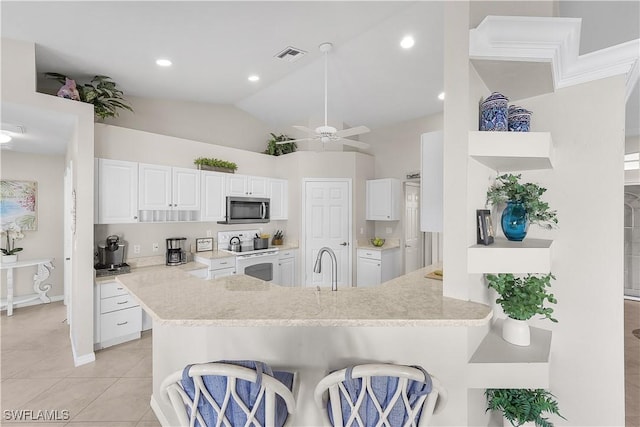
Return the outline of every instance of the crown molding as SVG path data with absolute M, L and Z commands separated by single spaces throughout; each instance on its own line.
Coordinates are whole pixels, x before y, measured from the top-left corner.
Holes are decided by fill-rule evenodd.
M 476 28 L 470 30 L 469 41 L 469 55 L 471 59 L 515 61 L 550 62 L 551 66 L 554 88 L 557 89 L 621 74 L 626 77 L 626 99 L 628 99 L 639 77 L 640 39 L 633 40 L 604 49 L 579 56 L 581 18 L 560 18 L 501 16 L 487 16 Z

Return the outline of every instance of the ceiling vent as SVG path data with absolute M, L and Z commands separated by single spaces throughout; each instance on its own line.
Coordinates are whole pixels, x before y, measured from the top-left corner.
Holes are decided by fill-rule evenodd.
M 274 56 L 277 58 L 289 62 L 294 62 L 306 54 L 307 52 L 300 49 L 293 47 L 289 46 Z

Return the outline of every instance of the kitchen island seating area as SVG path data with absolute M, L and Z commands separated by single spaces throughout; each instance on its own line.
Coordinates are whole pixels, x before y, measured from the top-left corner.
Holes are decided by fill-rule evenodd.
M 316 387 L 314 397 L 317 406 L 325 416 L 325 424 L 337 427 L 412 426 L 427 427 L 432 414 L 443 409 L 447 400 L 447 392 L 438 379 L 430 375 L 421 367 L 390 364 L 363 364 L 336 371 L 323 378 Z
M 295 399 L 292 391 L 295 386 L 295 374 L 290 372 L 272 371 L 270 367 L 262 362 L 245 361 L 229 361 L 197 364 L 190 365 L 168 376 L 161 386 L 163 399 L 168 400 L 173 408 L 181 426 L 221 426 L 230 427 L 249 426 L 282 427 L 288 425 L 289 415 L 295 411 Z

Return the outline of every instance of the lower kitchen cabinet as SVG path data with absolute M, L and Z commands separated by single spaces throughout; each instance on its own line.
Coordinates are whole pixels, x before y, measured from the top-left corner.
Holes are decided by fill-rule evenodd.
M 236 264 L 234 256 L 219 258 L 211 258 L 204 256 L 195 255 L 194 261 L 208 266 L 207 270 L 208 272 L 206 279 L 215 279 L 236 274 Z M 190 273 L 196 277 L 200 277 L 197 272 L 201 271 L 200 269 Z
M 401 272 L 400 255 L 400 249 L 397 248 L 383 250 L 363 249 L 357 249 L 357 287 L 366 287 L 378 285 L 399 276 Z
M 279 253 L 278 266 L 279 266 L 278 277 L 278 284 L 282 286 L 295 286 L 296 284 L 295 266 L 296 256 L 297 250 L 287 250 Z
M 138 302 L 117 282 L 111 281 L 96 284 L 94 299 L 95 316 L 94 321 L 94 349 L 101 349 L 135 339 L 140 338 L 143 317 L 142 310 Z

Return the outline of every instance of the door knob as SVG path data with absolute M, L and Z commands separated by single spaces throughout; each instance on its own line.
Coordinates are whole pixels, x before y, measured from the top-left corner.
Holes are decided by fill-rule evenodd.
M 344 242 L 339 245 L 343 246 L 347 246 L 349 244 L 346 242 Z

